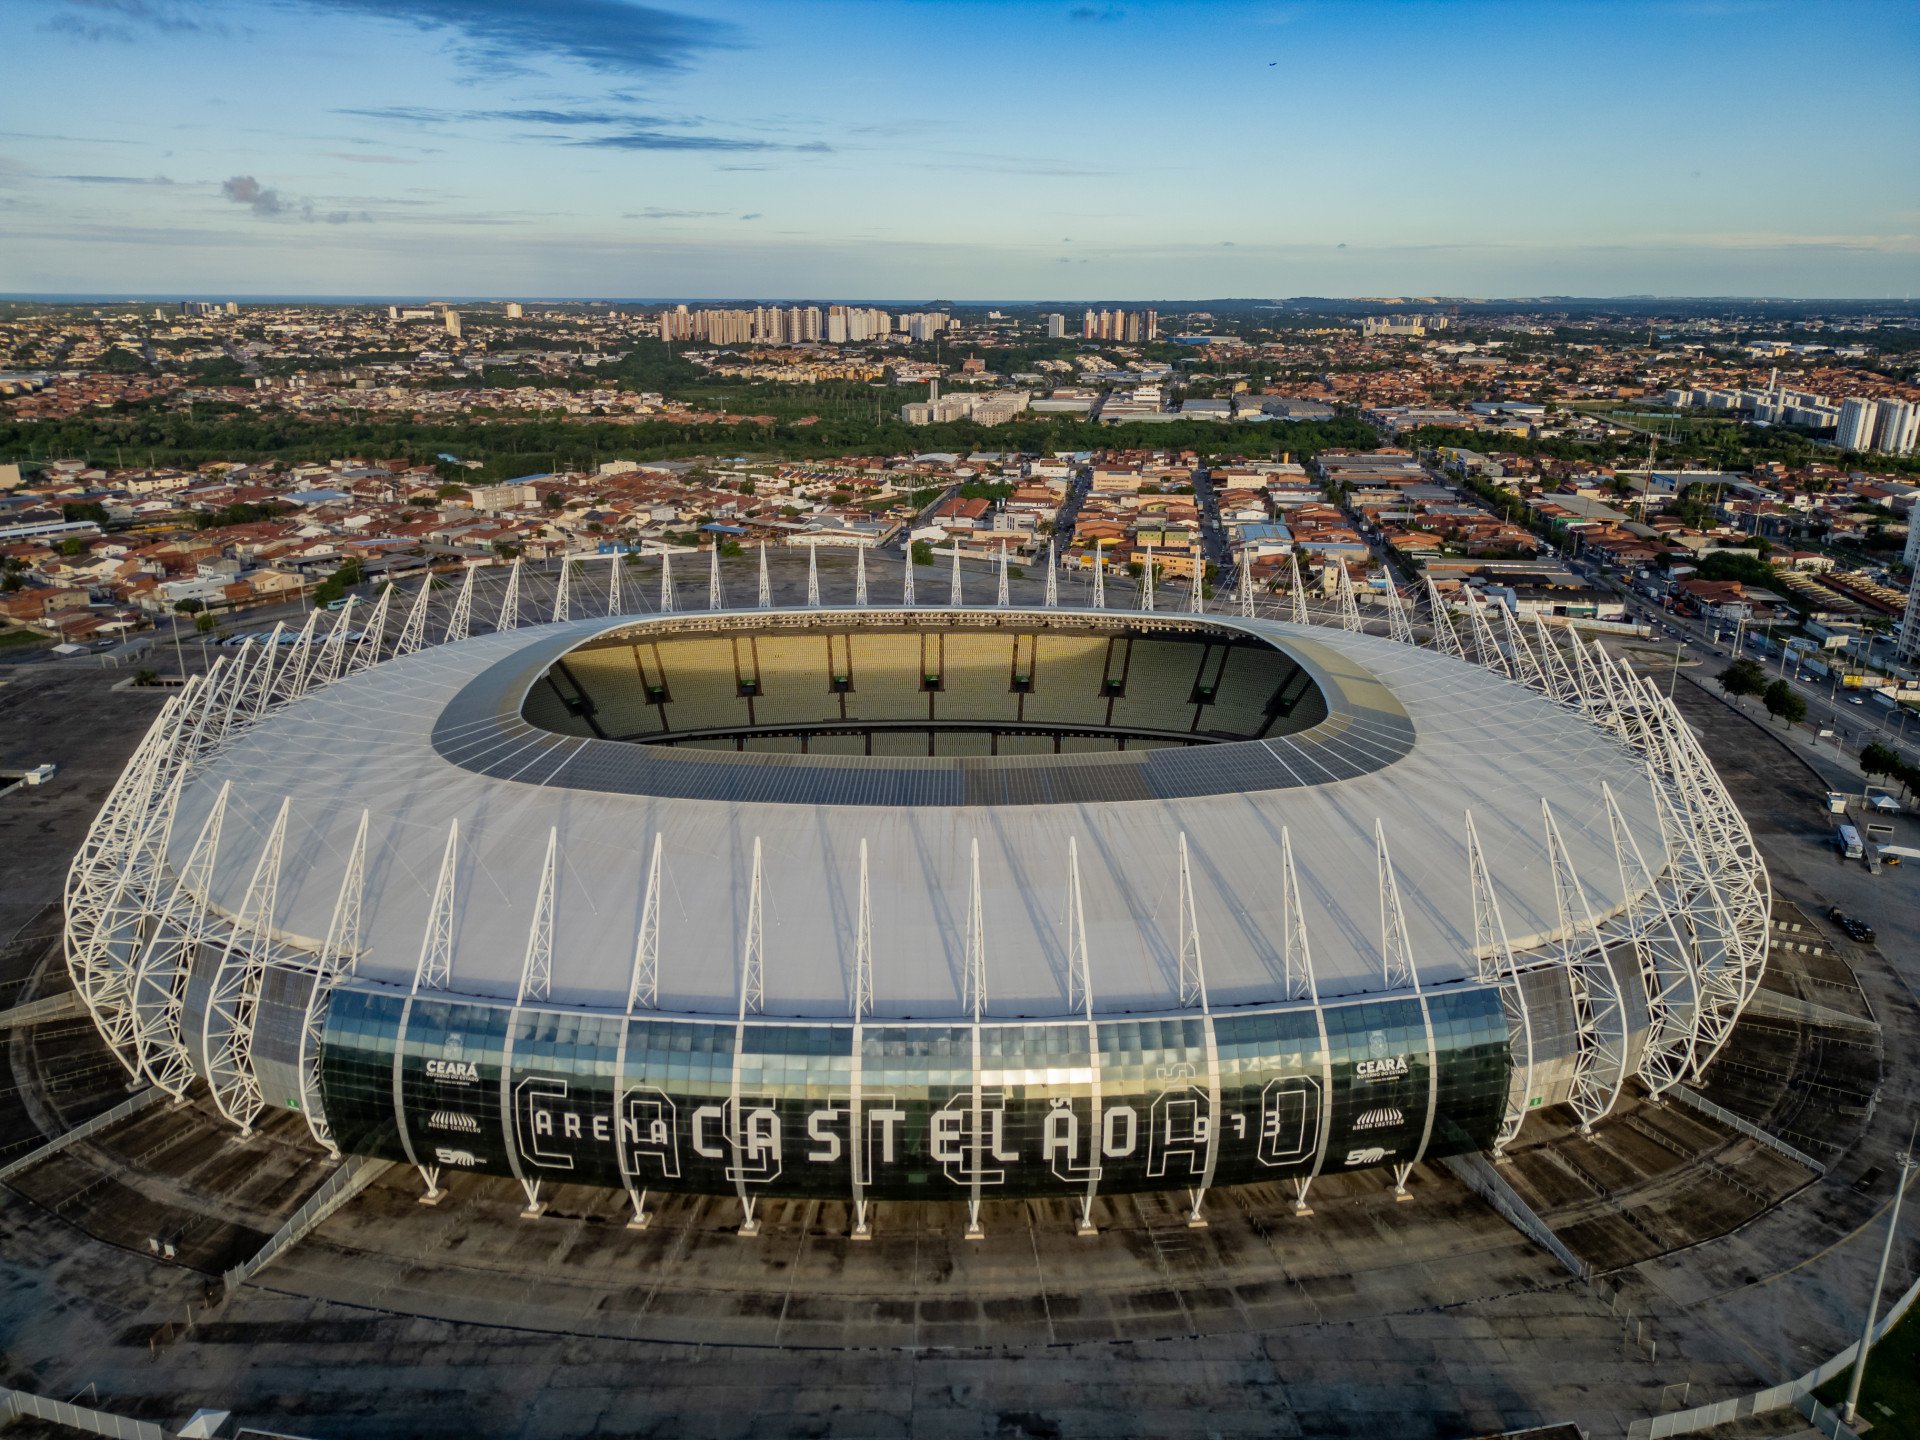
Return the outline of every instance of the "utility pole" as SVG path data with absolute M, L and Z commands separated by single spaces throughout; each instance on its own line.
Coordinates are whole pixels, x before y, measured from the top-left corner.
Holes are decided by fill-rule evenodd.
M 1913 1151 L 1913 1138 L 1911 1132 L 1908 1149 L 1900 1158 L 1899 1176 L 1890 1212 L 1886 1237 L 1842 1415 L 1843 1421 L 1850 1426 L 1858 1424 L 1857 1407 L 1885 1280 L 1897 1230 L 1902 1201 L 1912 1173 L 1917 1165 Z

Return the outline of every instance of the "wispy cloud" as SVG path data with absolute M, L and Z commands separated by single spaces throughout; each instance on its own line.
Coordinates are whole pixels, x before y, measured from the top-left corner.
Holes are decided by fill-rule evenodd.
M 448 30 L 458 36 L 464 58 L 494 66 L 523 67 L 530 58 L 566 61 L 608 74 L 644 74 L 684 70 L 697 55 L 739 43 L 734 25 L 623 0 L 297 0 L 308 8 L 405 23 L 424 29 Z
M 625 213 L 622 218 L 626 220 L 646 220 L 650 221 L 717 218 L 727 212 L 707 210 L 672 209 L 657 207 L 648 207 L 638 211 Z
M 832 153 L 832 147 L 820 141 L 792 143 L 739 138 L 696 133 L 674 133 L 651 129 L 634 129 L 613 134 L 570 141 L 571 145 L 588 148 L 641 151 L 780 152 L 816 154 Z
M 613 127 L 639 125 L 652 127 L 692 124 L 693 120 L 678 120 L 626 110 L 531 108 L 439 109 L 416 106 L 384 106 L 377 107 L 337 109 L 334 113 L 347 116 L 421 125 L 431 125 L 503 123 L 563 128 L 585 126 Z
M 577 147 L 637 151 L 660 151 L 832 153 L 833 147 L 822 141 L 796 142 L 715 134 L 695 128 L 706 123 L 702 117 L 669 117 L 597 108 L 434 109 L 412 106 L 341 108 L 337 114 L 359 118 L 425 126 L 484 125 L 532 127 L 535 133 L 510 137 Z M 585 135 L 578 132 L 595 129 L 604 130 L 604 135 Z
M 147 177 L 83 174 L 52 175 L 52 179 L 74 183 L 96 185 L 145 186 L 170 186 L 175 183 L 168 177 L 161 175 Z
M 489 119 L 512 123 L 562 127 L 585 126 L 613 126 L 637 124 L 653 126 L 693 123 L 685 120 L 678 121 L 655 116 L 597 110 L 564 110 L 535 108 L 466 112 L 466 119 Z
M 367 165 L 416 165 L 421 162 L 416 159 L 386 154 L 327 151 L 321 153 L 324 158 L 335 159 L 349 163 Z
M 46 140 L 73 143 L 129 146 L 138 142 L 122 138 L 107 138 L 92 136 L 80 136 L 41 132 L 26 132 L 7 130 L 0 130 L 0 138 L 19 139 Z
M 226 34 L 226 27 L 183 5 L 157 0 L 65 0 L 42 27 L 51 32 L 86 41 L 132 43 L 139 32 Z
M 367 211 L 323 210 L 311 200 L 283 195 L 278 189 L 264 186 L 252 175 L 236 175 L 221 183 L 220 193 L 228 202 L 245 206 L 257 216 L 270 219 L 286 218 L 308 223 L 344 224 L 371 221 L 371 215 Z

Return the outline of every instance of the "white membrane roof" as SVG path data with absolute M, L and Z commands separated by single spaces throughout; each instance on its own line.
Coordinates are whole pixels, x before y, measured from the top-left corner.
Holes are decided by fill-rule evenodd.
M 223 782 L 232 786 L 210 900 L 235 912 L 283 796 L 292 802 L 274 929 L 299 944 L 318 945 L 327 929 L 362 809 L 370 815 L 360 978 L 411 985 L 451 821 L 459 820 L 451 989 L 511 1001 L 518 987 L 549 829 L 559 834 L 552 1002 L 615 1010 L 625 1007 L 654 836 L 662 836 L 660 1010 L 722 1016 L 736 1012 L 754 839 L 762 842 L 766 1014 L 826 1018 L 850 1015 L 861 840 L 869 845 L 875 1019 L 962 1016 L 971 843 L 979 842 L 989 1017 L 1068 1015 L 1066 956 L 1069 840 L 1076 840 L 1096 1010 L 1151 1013 L 1178 1007 L 1178 841 L 1186 833 L 1209 999 L 1214 1009 L 1284 1000 L 1280 840 L 1289 831 L 1321 999 L 1384 991 L 1374 820 L 1383 823 L 1422 985 L 1471 979 L 1474 926 L 1462 814 L 1471 807 L 1514 948 L 1543 945 L 1559 926 L 1540 803 L 1548 800 L 1597 920 L 1626 904 L 1601 795 L 1609 783 L 1645 858 L 1657 871 L 1665 856 L 1643 764 L 1614 738 L 1519 684 L 1434 652 L 1343 630 L 1206 616 L 1205 624 L 1255 634 L 1302 660 L 1340 706 L 1346 692 L 1410 720 L 1415 739 L 1362 773 L 1243 791 L 1076 803 L 889 805 L 695 799 L 569 787 L 568 754 L 592 743 L 521 730 L 498 744 L 524 748 L 530 763 L 485 775 L 436 751 L 432 734 L 451 701 L 492 675 L 516 686 L 511 708 L 551 654 L 647 618 L 628 616 L 527 627 L 418 652 L 321 689 L 231 740 L 188 784 L 170 839 L 170 861 L 179 870 Z

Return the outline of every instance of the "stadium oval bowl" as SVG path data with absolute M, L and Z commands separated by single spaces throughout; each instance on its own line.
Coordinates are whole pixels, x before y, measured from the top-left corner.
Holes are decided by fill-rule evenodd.
M 960 1202 L 1169 1190 L 1200 1200 L 1213 1185 L 1291 1181 L 1303 1198 L 1315 1176 L 1503 1147 L 1536 1108 L 1568 1104 L 1584 1126 L 1602 1121 L 1630 1084 L 1658 1094 L 1709 1064 L 1765 966 L 1769 885 L 1746 827 L 1672 704 L 1581 642 L 1474 614 L 1437 627 L 1443 650 L 1348 630 L 1234 616 L 1051 609 L 868 609 L 700 611 L 519 626 L 420 649 L 418 626 L 387 648 L 384 628 L 244 652 L 171 700 L 103 807 L 68 879 L 68 956 L 79 990 L 123 1064 L 178 1095 L 201 1083 L 244 1133 L 269 1109 L 297 1109 L 328 1147 L 453 1172 L 622 1188 L 732 1196 L 840 1199 Z

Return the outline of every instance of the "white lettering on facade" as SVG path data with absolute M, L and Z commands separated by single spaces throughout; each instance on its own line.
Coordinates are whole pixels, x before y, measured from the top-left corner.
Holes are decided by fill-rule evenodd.
M 956 1110 L 943 1110 L 934 1113 L 930 1118 L 931 1129 L 930 1144 L 932 1157 L 941 1164 L 959 1164 L 965 1159 L 962 1142 L 966 1117 L 964 1113 Z
M 824 1109 L 810 1112 L 807 1122 L 808 1137 L 821 1148 L 810 1150 L 806 1156 L 809 1161 L 819 1163 L 832 1163 L 838 1161 L 842 1152 L 841 1137 L 830 1127 L 842 1113 L 839 1109 Z
M 1003 1151 L 1005 1110 L 1003 1104 L 998 1104 L 985 1112 L 988 1123 L 988 1152 L 994 1160 L 1002 1162 L 1013 1162 L 1019 1159 L 1018 1151 Z
M 716 1140 L 709 1139 L 708 1126 L 717 1122 L 724 1125 L 725 1111 L 721 1106 L 701 1106 L 694 1110 L 691 1119 L 691 1141 L 694 1152 L 706 1158 L 717 1159 L 725 1158 L 726 1151 L 723 1145 Z
M 906 1112 L 896 1109 L 875 1109 L 867 1112 L 869 1123 L 879 1128 L 881 1141 L 881 1162 L 886 1165 L 896 1162 L 896 1130 L 907 1118 Z

